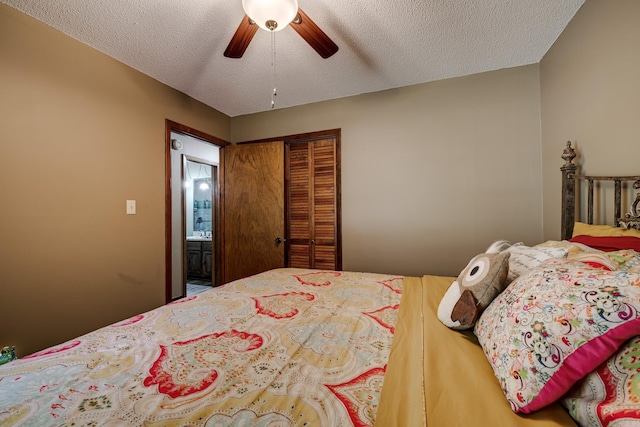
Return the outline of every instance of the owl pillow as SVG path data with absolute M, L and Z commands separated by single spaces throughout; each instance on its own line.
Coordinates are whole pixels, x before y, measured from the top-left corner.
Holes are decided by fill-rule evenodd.
M 487 252 L 474 257 L 448 289 L 439 305 L 437 314 L 440 321 L 449 328 L 457 330 L 463 330 L 473 328 L 477 319 L 484 310 L 499 293 L 503 291 L 507 284 L 507 277 L 509 269 L 510 252 L 496 253 Z

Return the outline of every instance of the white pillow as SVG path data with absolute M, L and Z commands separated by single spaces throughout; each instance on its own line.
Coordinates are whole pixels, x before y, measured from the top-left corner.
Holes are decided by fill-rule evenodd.
M 509 272 L 507 278 L 507 283 L 511 282 L 521 275 L 536 267 L 545 261 L 551 258 L 563 258 L 567 256 L 568 252 L 568 248 L 548 247 L 529 247 L 519 242 L 502 251 L 511 253 L 509 260 Z

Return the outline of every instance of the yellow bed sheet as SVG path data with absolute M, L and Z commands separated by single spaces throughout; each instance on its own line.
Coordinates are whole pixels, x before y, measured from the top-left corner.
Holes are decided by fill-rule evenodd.
M 421 278 L 409 277 L 404 279 L 403 292 L 398 320 L 385 378 L 376 425 L 380 427 L 393 426 L 510 426 L 527 427 L 576 426 L 575 422 L 557 403 L 529 416 L 516 415 L 512 411 L 475 336 L 470 332 L 459 332 L 448 329 L 437 319 L 437 306 L 454 277 L 425 276 Z

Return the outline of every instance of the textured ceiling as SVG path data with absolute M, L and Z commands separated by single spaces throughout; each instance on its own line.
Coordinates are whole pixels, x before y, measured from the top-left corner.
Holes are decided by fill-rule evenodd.
M 584 2 L 580 0 L 298 0 L 299 5 L 327 34 L 339 47 L 339 52 L 324 60 L 290 27 L 276 33 L 277 108 L 281 108 L 465 75 L 539 62 Z M 259 30 L 241 59 L 225 58 L 223 53 L 244 14 L 241 0 L 0 0 L 5 3 L 138 70 L 232 117 L 271 109 L 271 44 L 269 32 Z

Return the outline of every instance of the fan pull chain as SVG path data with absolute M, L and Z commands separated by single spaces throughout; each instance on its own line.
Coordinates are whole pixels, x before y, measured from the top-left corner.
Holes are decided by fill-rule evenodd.
M 273 88 L 271 100 L 271 108 L 273 109 L 275 106 L 275 97 L 277 96 L 276 83 L 276 50 L 275 35 L 275 31 L 271 29 L 271 40 L 272 62 L 272 88 Z

